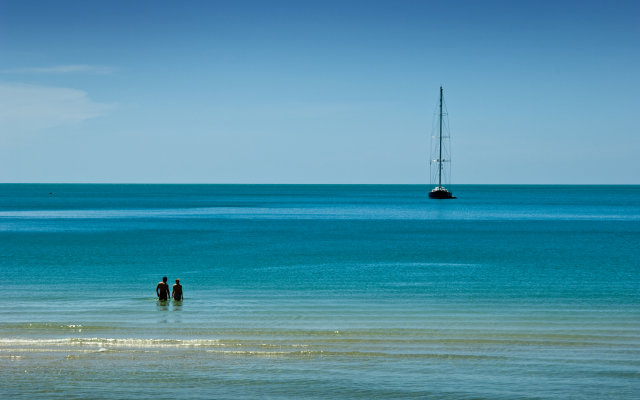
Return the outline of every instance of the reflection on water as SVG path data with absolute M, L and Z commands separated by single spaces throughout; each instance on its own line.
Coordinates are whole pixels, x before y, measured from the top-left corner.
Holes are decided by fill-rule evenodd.
M 156 307 L 158 311 L 168 311 L 169 309 L 170 301 L 166 300 L 157 300 L 156 303 Z

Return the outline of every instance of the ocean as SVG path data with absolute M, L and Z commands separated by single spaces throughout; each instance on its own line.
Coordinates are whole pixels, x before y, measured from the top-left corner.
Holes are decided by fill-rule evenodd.
M 640 399 L 640 186 L 452 185 L 455 200 L 429 200 L 425 185 L 133 185 L 1 184 L 0 189 L 0 267 L 3 297 L 0 315 L 0 398 L 51 399 L 257 399 Z M 163 276 L 182 281 L 185 301 L 158 302 L 154 289 Z

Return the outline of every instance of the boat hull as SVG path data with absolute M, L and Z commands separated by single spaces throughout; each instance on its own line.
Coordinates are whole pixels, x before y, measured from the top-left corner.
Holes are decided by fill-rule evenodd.
M 446 189 L 442 188 L 436 188 L 429 192 L 429 198 L 436 199 L 455 199 L 456 197 L 452 195 L 452 193 Z

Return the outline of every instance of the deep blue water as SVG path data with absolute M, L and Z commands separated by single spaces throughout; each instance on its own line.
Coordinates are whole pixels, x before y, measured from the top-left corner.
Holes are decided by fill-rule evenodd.
M 640 396 L 640 186 L 453 186 L 456 201 L 429 200 L 427 186 L 375 185 L 15 185 L 0 185 L 0 268 L 5 295 L 0 320 L 0 397 L 48 398 L 271 398 L 275 399 L 326 398 L 543 399 L 590 398 L 636 399 Z M 186 294 L 184 302 L 159 303 L 153 289 L 162 276 L 181 279 Z

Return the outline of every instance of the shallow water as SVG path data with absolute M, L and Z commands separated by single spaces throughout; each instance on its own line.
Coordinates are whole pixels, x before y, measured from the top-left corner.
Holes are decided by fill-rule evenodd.
M 382 398 L 495 399 L 638 398 L 640 394 L 640 186 L 452 186 L 458 199 L 451 201 L 428 200 L 426 186 L 343 185 L 0 185 L 0 267 L 7 296 L 0 318 L 0 397 L 48 398 L 151 398 L 175 396 L 186 398 Z M 158 303 L 153 290 L 161 276 L 182 279 L 185 301 Z

